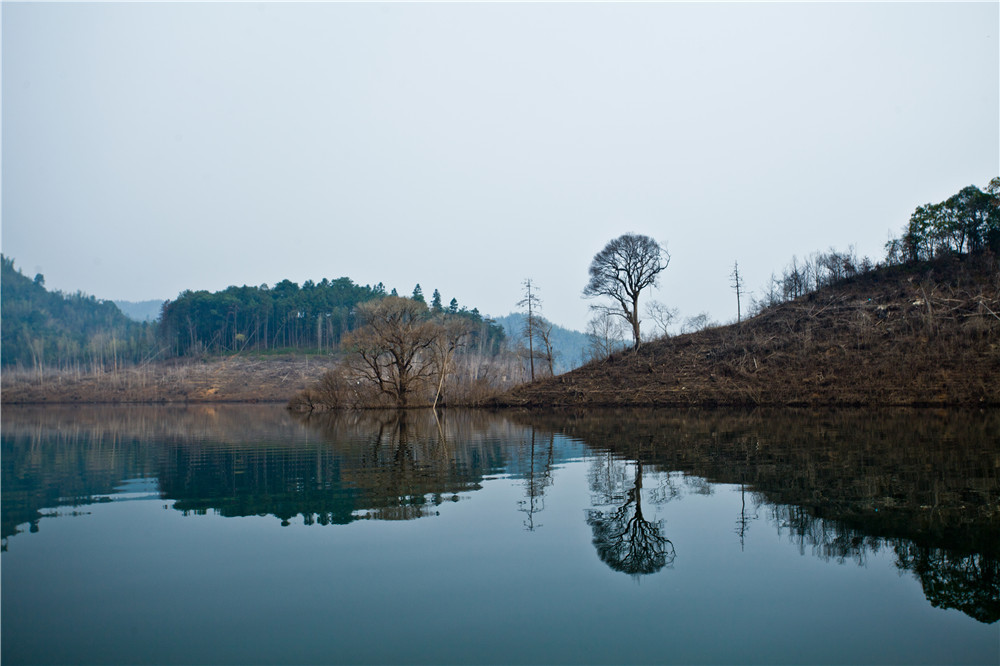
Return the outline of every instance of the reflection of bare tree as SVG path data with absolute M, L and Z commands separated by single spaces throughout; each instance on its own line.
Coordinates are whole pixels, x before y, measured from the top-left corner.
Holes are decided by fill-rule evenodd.
M 443 433 L 434 413 L 437 437 L 428 436 L 431 431 L 425 423 L 423 441 L 412 442 L 407 411 L 381 414 L 376 429 L 356 468 L 343 470 L 344 477 L 366 490 L 369 495 L 380 500 L 362 516 L 384 520 L 407 520 L 434 514 L 438 500 L 428 493 L 428 479 L 433 477 L 432 470 L 437 471 L 439 458 L 435 453 L 441 450 Z
M 622 496 L 613 490 L 619 475 L 610 468 L 615 461 L 624 471 L 624 464 L 609 457 L 603 460 L 607 465 L 591 478 L 601 484 L 594 489 L 604 493 L 608 499 L 623 498 L 623 505 L 609 511 L 594 509 L 588 512 L 587 522 L 591 526 L 594 536 L 593 543 L 601 560 L 614 570 L 634 575 L 653 573 L 672 563 L 675 557 L 673 542 L 663 536 L 663 520 L 649 521 L 644 518 L 642 511 L 642 463 L 636 461 L 634 483 Z
M 742 443 L 742 449 L 743 459 L 739 464 L 741 468 L 740 475 L 741 511 L 736 521 L 735 531 L 740 541 L 741 551 L 744 549 L 746 536 L 752 521 L 757 519 L 759 516 L 756 510 L 756 503 L 754 513 L 748 513 L 747 508 L 747 481 L 751 458 L 751 446 L 747 443 Z M 759 442 L 756 442 L 756 448 L 759 448 Z
M 741 505 L 741 511 L 739 516 L 736 520 L 736 525 L 734 531 L 737 535 L 740 541 L 741 551 L 744 550 L 746 536 L 752 521 L 758 518 L 756 511 L 752 513 L 748 513 L 747 509 L 746 494 L 746 483 L 740 483 Z
M 536 433 L 532 428 L 528 450 L 528 467 L 524 484 L 525 486 L 526 499 L 519 502 L 520 510 L 528 515 L 524 523 L 527 530 L 531 531 L 542 526 L 534 521 L 535 514 L 544 510 L 544 489 L 552 484 L 552 470 L 554 454 L 554 434 L 550 434 L 548 444 L 542 452 L 536 443 Z

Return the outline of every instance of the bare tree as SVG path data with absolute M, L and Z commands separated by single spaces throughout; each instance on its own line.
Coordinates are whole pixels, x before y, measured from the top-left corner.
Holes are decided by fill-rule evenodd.
M 345 338 L 345 346 L 356 351 L 360 360 L 358 370 L 363 377 L 377 386 L 381 392 L 391 397 L 399 408 L 406 408 L 410 394 L 434 375 L 436 368 L 429 350 L 438 337 L 439 328 L 428 319 L 426 304 L 407 298 L 389 296 L 385 298 L 366 302 L 358 306 L 357 315 L 364 325 Z
M 536 321 L 536 330 L 541 344 L 540 355 L 545 360 L 548 367 L 549 376 L 554 376 L 554 360 L 556 353 L 552 346 L 551 341 L 553 325 L 544 318 L 538 317 Z
M 671 308 L 658 301 L 649 301 L 645 308 L 646 315 L 651 318 L 656 326 L 656 338 L 668 337 L 668 328 L 676 318 L 678 314 L 677 308 Z
M 732 281 L 731 284 L 737 296 L 737 322 L 741 322 L 741 291 L 742 293 L 744 283 L 741 275 L 738 269 L 738 262 L 734 262 L 734 268 L 731 277 Z
M 709 314 L 706 312 L 702 312 L 696 315 L 686 318 L 683 326 L 681 330 L 684 333 L 691 333 L 713 327 L 717 325 L 717 323 L 711 320 Z
M 641 340 L 638 304 L 641 291 L 650 286 L 655 285 L 659 274 L 668 266 L 670 255 L 658 242 L 647 236 L 628 233 L 610 241 L 593 259 L 589 269 L 590 279 L 582 294 L 588 298 L 602 296 L 610 297 L 617 305 L 605 309 L 623 318 L 631 326 L 635 347 L 639 346 Z
M 538 297 L 538 289 L 529 278 L 521 283 L 524 287 L 524 297 L 516 303 L 528 311 L 528 317 L 524 322 L 524 328 L 522 334 L 528 342 L 528 363 L 531 369 L 531 381 L 535 381 L 535 337 L 538 333 L 539 323 L 537 313 L 543 302 Z
M 590 360 L 600 360 L 608 357 L 624 347 L 623 335 L 624 331 L 621 320 L 605 310 L 599 310 L 597 315 L 588 322 L 587 330 L 588 342 L 587 352 Z

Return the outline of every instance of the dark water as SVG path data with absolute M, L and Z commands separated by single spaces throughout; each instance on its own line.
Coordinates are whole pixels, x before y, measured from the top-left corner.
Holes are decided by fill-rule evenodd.
M 2 422 L 2 662 L 17 663 L 1000 663 L 1000 415 L 976 412 L 727 412 L 621 411 L 558 415 L 467 412 L 339 415 L 301 420 L 274 406 L 3 409 Z

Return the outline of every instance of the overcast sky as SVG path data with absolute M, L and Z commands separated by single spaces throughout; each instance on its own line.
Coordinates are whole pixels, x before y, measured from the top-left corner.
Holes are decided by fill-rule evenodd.
M 411 293 L 414 284 L 495 316 L 515 309 L 525 277 L 540 286 L 544 313 L 556 323 L 583 330 L 591 302 L 581 297 L 591 258 L 610 239 L 631 230 L 665 242 L 672 259 L 653 298 L 680 309 L 682 318 L 706 311 L 719 322 L 736 318 L 729 274 L 738 260 L 748 288 L 758 291 L 796 255 L 851 245 L 877 260 L 890 233 L 898 234 L 914 208 L 1000 175 L 1000 64 L 998 3 L 496 4 L 2 3 L 2 250 L 25 274 L 44 273 L 48 287 L 111 299 L 174 299 L 182 290 L 341 277 Z

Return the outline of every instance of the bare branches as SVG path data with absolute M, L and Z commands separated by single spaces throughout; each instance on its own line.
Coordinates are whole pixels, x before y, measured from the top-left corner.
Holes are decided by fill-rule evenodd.
M 411 299 L 390 296 L 385 298 L 364 303 L 357 308 L 358 317 L 364 322 L 364 326 L 348 335 L 347 344 L 355 349 L 360 361 L 358 369 L 366 379 L 377 385 L 380 391 L 392 397 L 398 407 L 406 407 L 410 393 L 434 374 L 435 368 L 430 354 L 424 353 L 435 343 L 439 330 L 427 317 L 427 305 Z
M 656 327 L 656 333 L 653 339 L 668 337 L 668 328 L 678 316 L 678 312 L 677 308 L 671 308 L 658 301 L 649 301 L 645 308 L 645 312 L 648 317 L 653 320 Z
M 655 285 L 659 275 L 669 264 L 670 255 L 658 242 L 647 236 L 628 233 L 610 241 L 593 259 L 589 269 L 590 279 L 582 294 L 587 298 L 605 296 L 615 301 L 620 308 L 606 309 L 627 321 L 632 329 L 635 347 L 640 344 L 640 321 L 638 311 L 639 295 L 643 289 Z

